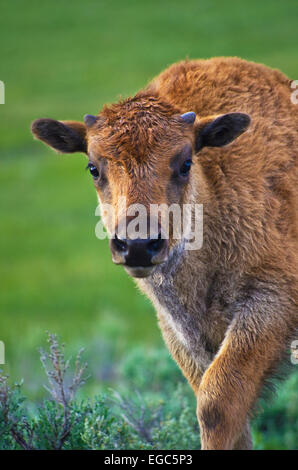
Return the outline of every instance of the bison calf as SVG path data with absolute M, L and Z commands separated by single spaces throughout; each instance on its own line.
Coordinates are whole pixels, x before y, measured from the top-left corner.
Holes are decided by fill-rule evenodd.
M 153 302 L 166 344 L 188 380 L 197 398 L 197 411 L 203 449 L 251 449 L 249 417 L 264 384 L 282 360 L 297 327 L 298 284 L 297 280 L 298 200 L 297 196 L 298 178 L 297 150 L 298 107 L 291 102 L 291 81 L 279 71 L 235 58 L 217 58 L 209 60 L 187 61 L 172 65 L 133 97 L 103 108 L 97 116 L 86 115 L 83 122 L 37 119 L 31 127 L 36 137 L 61 153 L 84 152 L 88 158 L 88 166 L 101 204 L 110 204 L 117 216 L 104 215 L 104 222 L 111 237 L 110 246 L 114 262 L 122 265 Z M 128 208 L 137 203 L 147 210 L 153 206 L 182 208 L 203 204 L 203 242 L 199 249 L 187 249 L 187 229 L 180 238 L 174 236 L 176 225 L 170 217 L 168 238 L 160 212 L 153 218 L 147 214 L 146 218 L 155 228 L 136 238 L 122 233 L 135 220 L 136 214 L 126 217 Z M 124 199 L 126 204 L 121 209 L 119 201 Z

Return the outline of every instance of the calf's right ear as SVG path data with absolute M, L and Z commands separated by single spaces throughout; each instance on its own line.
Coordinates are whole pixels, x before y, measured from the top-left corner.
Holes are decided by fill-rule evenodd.
M 87 147 L 86 134 L 87 130 L 85 124 L 77 121 L 60 121 L 49 119 L 37 119 L 32 124 L 31 130 L 34 136 L 59 152 L 66 153 L 82 152 L 87 153 Z

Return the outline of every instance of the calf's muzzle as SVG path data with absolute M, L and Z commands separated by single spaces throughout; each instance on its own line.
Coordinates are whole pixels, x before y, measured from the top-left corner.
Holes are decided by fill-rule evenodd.
M 123 265 L 127 272 L 134 277 L 147 277 L 152 271 L 155 266 L 165 261 L 168 256 L 168 240 L 163 237 L 160 227 L 158 227 L 158 231 L 156 235 L 148 238 L 120 238 L 116 228 L 114 236 L 110 241 L 110 246 L 112 257 L 114 263 Z

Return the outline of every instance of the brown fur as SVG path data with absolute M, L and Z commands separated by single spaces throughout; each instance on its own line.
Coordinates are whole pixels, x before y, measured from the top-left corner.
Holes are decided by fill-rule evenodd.
M 297 159 L 298 137 L 298 108 L 290 102 L 290 80 L 278 71 L 235 58 L 216 58 L 208 60 L 188 61 L 175 64 L 166 70 L 134 97 L 104 108 L 95 124 L 87 130 L 86 143 L 90 160 L 100 167 L 104 164 L 105 185 L 94 183 L 100 200 L 117 206 L 118 195 L 126 195 L 129 204 L 137 202 L 147 206 L 151 203 L 204 203 L 204 242 L 201 251 L 186 251 L 178 240 L 170 240 L 170 256 L 166 262 L 156 267 L 151 276 L 137 281 L 140 287 L 154 303 L 165 341 L 197 396 L 197 414 L 200 426 L 203 449 L 251 448 L 248 418 L 266 380 L 280 362 L 297 327 L 298 282 L 297 263 L 298 164 Z M 247 113 L 252 121 L 248 130 L 228 146 L 196 148 L 196 138 L 207 123 L 219 115 L 233 112 Z M 188 183 L 180 186 L 171 181 L 170 160 L 187 143 L 194 148 L 193 165 Z M 193 110 L 198 115 L 194 126 L 181 122 L 180 114 Z M 41 131 L 42 121 L 35 121 L 33 131 L 37 137 L 49 144 L 49 138 Z M 76 128 L 84 137 L 85 125 L 77 123 Z

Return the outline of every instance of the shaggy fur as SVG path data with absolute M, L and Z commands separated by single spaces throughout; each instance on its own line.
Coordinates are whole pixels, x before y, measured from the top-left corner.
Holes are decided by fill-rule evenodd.
M 37 120 L 33 125 L 34 135 L 60 151 L 81 151 L 86 146 L 89 159 L 100 171 L 95 185 L 100 201 L 117 205 L 117 196 L 126 195 L 128 204 L 141 203 L 148 207 L 150 203 L 202 203 L 204 207 L 204 234 L 203 247 L 196 251 L 185 251 L 183 241 L 171 240 L 168 260 L 157 266 L 149 277 L 137 280 L 140 287 L 154 303 L 165 342 L 187 378 L 197 397 L 197 410 L 203 449 L 239 449 L 252 448 L 248 422 L 251 410 L 260 394 L 266 380 L 280 362 L 297 328 L 298 294 L 297 251 L 298 237 L 298 166 L 297 159 L 298 137 L 298 107 L 291 103 L 291 81 L 278 71 L 235 58 L 216 58 L 182 62 L 171 66 L 134 97 L 103 108 L 94 124 L 87 129 L 83 123 L 64 123 L 60 135 L 57 121 Z M 217 117 L 227 113 L 245 113 L 251 117 L 241 121 L 233 114 L 233 142 L 226 146 L 215 146 L 209 127 Z M 193 148 L 193 163 L 189 179 L 183 183 L 172 177 L 171 160 L 186 144 Z M 193 110 L 198 117 L 193 125 L 181 120 L 180 115 Z M 116 229 L 105 220 L 111 234 Z

